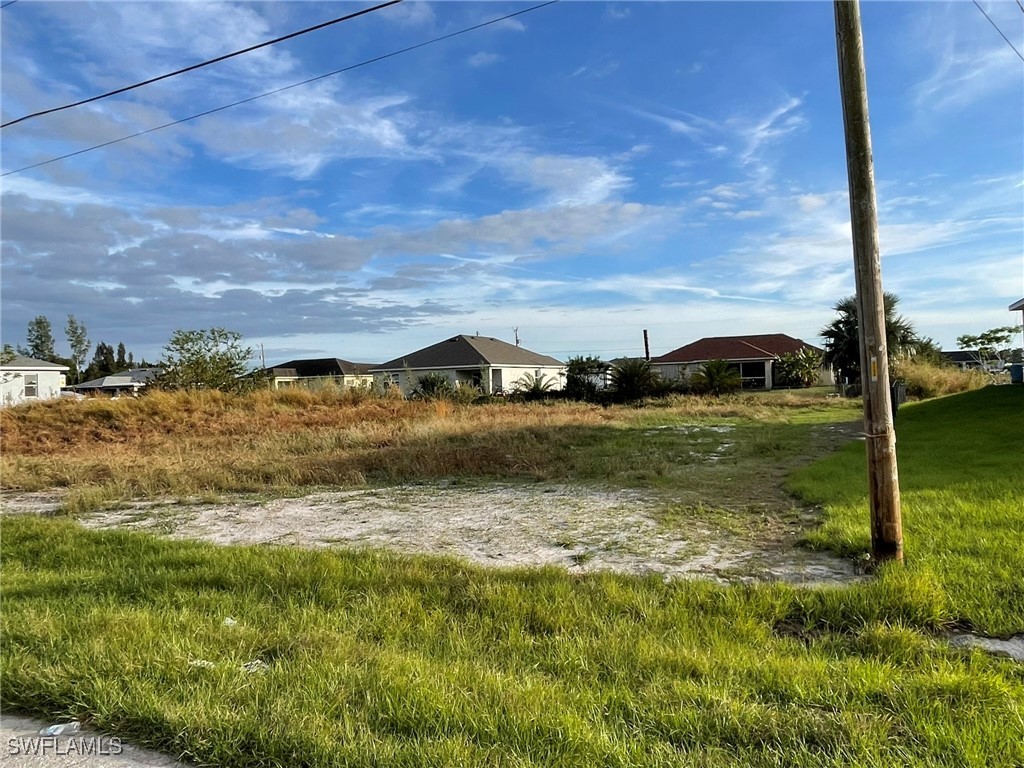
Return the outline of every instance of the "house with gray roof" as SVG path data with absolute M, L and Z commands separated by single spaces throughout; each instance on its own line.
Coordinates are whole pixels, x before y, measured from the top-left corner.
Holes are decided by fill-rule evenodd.
M 368 363 L 356 363 L 336 358 L 319 358 L 315 359 L 296 359 L 262 370 L 271 388 L 304 387 L 314 389 L 326 386 L 332 386 L 340 388 L 372 385 L 374 376 L 370 371 L 376 366 Z
M 105 376 L 75 385 L 71 389 L 82 394 L 104 394 L 114 396 L 119 396 L 125 394 L 135 395 L 161 374 L 163 369 L 152 367 L 154 368 L 141 368 L 124 371 Z
M 396 358 L 372 369 L 375 378 L 399 387 L 405 395 L 415 389 L 420 378 L 431 373 L 445 375 L 454 385 L 478 388 L 486 394 L 505 394 L 513 391 L 529 379 L 542 377 L 553 384 L 552 389 L 563 389 L 565 380 L 565 365 L 561 361 L 491 337 L 459 335 Z
M 61 389 L 66 384 L 66 377 L 69 367 L 16 354 L 9 362 L 0 365 L 0 405 L 5 406 L 49 400 L 59 398 Z

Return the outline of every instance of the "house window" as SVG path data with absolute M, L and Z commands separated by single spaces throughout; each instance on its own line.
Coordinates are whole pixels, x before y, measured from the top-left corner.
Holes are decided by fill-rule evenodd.
M 740 370 L 742 381 L 743 388 L 765 388 L 767 384 L 766 371 L 765 363 L 761 361 L 755 362 L 742 362 L 740 365 Z
M 31 397 L 38 397 L 38 374 L 24 374 L 24 395 L 26 398 Z

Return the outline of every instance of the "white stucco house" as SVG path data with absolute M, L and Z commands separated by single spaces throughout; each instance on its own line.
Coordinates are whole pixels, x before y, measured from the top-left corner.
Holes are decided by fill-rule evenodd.
M 557 390 L 564 388 L 566 367 L 561 361 L 491 337 L 459 335 L 433 345 L 394 359 L 372 369 L 375 378 L 399 387 L 404 394 L 408 394 L 416 387 L 419 378 L 431 373 L 438 373 L 445 376 L 457 386 L 475 387 L 487 394 L 504 394 L 514 391 L 525 379 L 543 377 Z
M 712 360 L 726 360 L 740 373 L 744 388 L 772 389 L 775 382 L 775 363 L 781 356 L 809 348 L 821 354 L 820 349 L 801 340 L 784 334 L 762 334 L 730 337 L 706 337 L 651 360 L 651 367 L 663 378 L 671 380 L 684 379 L 699 371 L 703 364 Z M 834 378 L 831 371 L 826 365 L 820 368 L 818 385 L 834 385 Z
M 66 383 L 66 375 L 70 367 L 19 355 L 13 358 L 10 362 L 0 365 L 0 406 L 7 406 L 30 402 L 35 402 L 59 398 L 61 389 Z

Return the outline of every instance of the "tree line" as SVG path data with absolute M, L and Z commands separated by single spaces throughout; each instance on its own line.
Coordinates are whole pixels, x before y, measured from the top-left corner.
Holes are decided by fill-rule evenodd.
M 123 342 L 119 342 L 116 348 L 102 341 L 97 342 L 92 359 L 89 364 L 85 364 L 92 346 L 86 326 L 72 314 L 68 314 L 64 331 L 70 355 L 66 357 L 57 353 L 52 323 L 45 315 L 40 315 L 28 322 L 25 343 L 14 348 L 9 344 L 4 344 L 4 356 L 9 357 L 17 354 L 70 367 L 70 377 L 76 384 L 132 369 L 155 367 L 143 358 L 136 361 L 132 352 L 127 350 Z

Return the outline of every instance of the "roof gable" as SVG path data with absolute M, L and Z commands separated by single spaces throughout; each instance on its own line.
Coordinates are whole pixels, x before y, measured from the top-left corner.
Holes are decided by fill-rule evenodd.
M 139 368 L 119 372 L 78 384 L 71 388 L 76 390 L 85 389 L 127 388 L 140 388 L 146 385 L 162 373 L 162 368 Z
M 652 359 L 652 363 L 687 363 L 704 362 L 717 359 L 730 360 L 764 360 L 771 359 L 807 348 L 821 353 L 821 350 L 803 341 L 784 334 L 764 334 L 728 337 L 706 337 L 661 356 Z
M 354 363 L 346 360 L 335 358 L 320 358 L 318 359 L 299 359 L 286 362 L 266 369 L 267 373 L 273 375 L 275 371 L 281 376 L 311 377 L 330 376 L 343 376 L 366 375 L 374 365 L 365 363 Z
M 377 366 L 374 370 L 471 368 L 486 365 L 563 367 L 563 363 L 555 358 L 540 354 L 491 337 L 459 335 L 387 362 Z
M 36 359 L 22 355 L 16 355 L 8 362 L 0 365 L 0 369 L 7 370 L 44 370 L 69 371 L 69 366 Z

